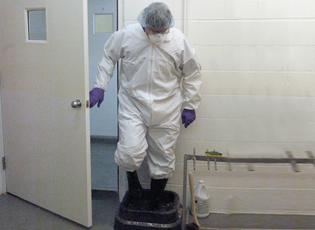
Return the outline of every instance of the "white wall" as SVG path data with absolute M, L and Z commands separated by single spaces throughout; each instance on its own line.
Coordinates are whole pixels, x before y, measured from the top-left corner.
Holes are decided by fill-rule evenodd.
M 197 113 L 197 120 L 187 129 L 182 129 L 176 152 L 176 171 L 167 187 L 182 195 L 183 154 L 192 154 L 194 147 L 198 155 L 203 155 L 205 151 L 214 149 L 226 155 L 229 150 L 230 155 L 239 156 L 246 152 L 252 156 L 262 156 L 264 152 L 280 157 L 287 150 L 292 151 L 295 156 L 306 157 L 305 151 L 315 151 L 315 19 L 315 2 L 311 0 L 216 0 L 210 1 L 198 0 L 166 0 L 175 17 L 177 28 L 183 29 L 185 24 L 182 19 L 186 19 L 186 34 L 195 48 L 203 69 L 202 101 Z M 205 181 L 211 192 L 211 211 L 216 212 L 251 213 L 270 213 L 315 214 L 315 202 L 310 202 L 315 196 L 315 170 L 313 166 L 300 166 L 301 173 L 294 173 L 289 165 L 254 165 L 255 171 L 249 172 L 246 165 L 232 165 L 233 172 L 226 171 L 226 166 L 220 165 L 217 172 L 212 168 L 208 172 L 206 164 L 200 164 L 194 172 L 196 182 L 200 179 Z M 139 12 L 152 1 L 129 0 L 124 2 L 124 23 L 129 24 L 134 22 Z M 143 182 L 150 184 L 145 165 L 140 176 Z M 186 18 L 184 14 L 184 2 L 187 3 Z

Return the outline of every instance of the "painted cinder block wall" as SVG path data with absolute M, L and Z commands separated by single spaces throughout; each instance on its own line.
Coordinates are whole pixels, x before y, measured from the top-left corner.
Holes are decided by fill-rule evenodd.
M 202 101 L 197 113 L 197 120 L 187 129 L 182 128 L 176 151 L 176 171 L 166 187 L 177 192 L 182 199 L 183 163 L 184 154 L 192 154 L 194 147 L 197 155 L 203 155 L 206 149 L 217 150 L 225 155 L 236 156 L 259 157 L 268 156 L 285 157 L 285 151 L 292 151 L 293 155 L 299 157 L 307 157 L 305 151 L 315 151 L 315 1 L 307 0 L 169 0 L 163 1 L 169 5 L 176 20 L 175 26 L 185 32 L 195 48 L 202 66 L 203 83 L 202 90 Z M 206 163 L 198 162 L 195 171 L 189 163 L 195 178 L 195 184 L 200 180 L 204 180 L 211 194 L 211 212 L 237 213 L 309 214 L 315 216 L 315 202 L 311 202 L 315 195 L 315 169 L 313 165 L 300 165 L 300 173 L 294 173 L 290 165 L 251 165 L 255 170 L 250 172 L 245 164 L 232 165 L 232 171 L 228 171 L 226 165 L 219 164 L 216 172 L 212 164 L 209 171 Z M 123 25 L 134 23 L 137 16 L 142 9 L 153 1 L 128 0 L 119 2 L 123 7 Z M 144 163 L 139 173 L 144 186 L 149 187 L 149 179 L 147 167 Z

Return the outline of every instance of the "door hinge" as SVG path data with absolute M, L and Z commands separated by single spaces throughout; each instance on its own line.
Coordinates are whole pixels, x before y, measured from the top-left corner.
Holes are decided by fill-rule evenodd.
M 2 157 L 2 164 L 3 170 L 6 170 L 6 158 L 4 157 Z

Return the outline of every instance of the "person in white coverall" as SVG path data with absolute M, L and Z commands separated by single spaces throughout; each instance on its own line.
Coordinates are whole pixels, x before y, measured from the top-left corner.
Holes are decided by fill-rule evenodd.
M 186 38 L 180 30 L 174 28 L 174 19 L 167 5 L 161 2 L 154 2 L 144 9 L 138 17 L 138 23 L 127 26 L 113 34 L 106 43 L 104 47 L 104 55 L 98 66 L 98 74 L 93 88 L 90 93 L 90 107 L 93 107 L 97 102 L 99 107 L 103 100 L 107 85 L 111 78 L 117 61 L 121 59 L 121 69 L 119 77 L 119 91 L 118 95 L 119 103 L 118 113 L 119 131 L 119 140 L 115 154 L 115 160 L 117 164 L 127 171 L 127 175 L 129 187 L 129 193 L 132 198 L 138 200 L 142 198 L 142 188 L 136 172 L 146 156 L 151 176 L 151 209 L 158 209 L 160 195 L 164 190 L 168 180 L 175 168 L 175 146 L 179 133 L 181 120 L 186 127 L 196 119 L 195 110 L 199 106 L 201 80 L 200 67 L 194 50 Z

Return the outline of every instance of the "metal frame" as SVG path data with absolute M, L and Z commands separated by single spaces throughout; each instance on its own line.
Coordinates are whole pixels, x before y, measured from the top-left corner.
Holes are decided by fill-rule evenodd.
M 208 164 L 208 170 L 210 170 L 209 163 L 214 161 L 215 166 L 215 170 L 217 170 L 217 162 L 224 162 L 228 164 L 229 171 L 232 171 L 230 163 L 259 163 L 274 164 L 287 163 L 291 164 L 294 172 L 299 172 L 298 165 L 296 164 L 313 164 L 315 167 L 315 157 L 311 151 L 305 151 L 309 158 L 294 158 L 292 152 L 286 151 L 287 158 L 233 158 L 217 156 L 207 156 L 195 155 L 195 149 L 193 155 L 184 154 L 184 162 L 183 185 L 183 200 L 182 223 L 182 230 L 185 230 L 187 213 L 186 197 L 187 189 L 187 164 L 189 160 L 193 160 L 193 167 L 195 171 L 195 161 L 206 161 Z

